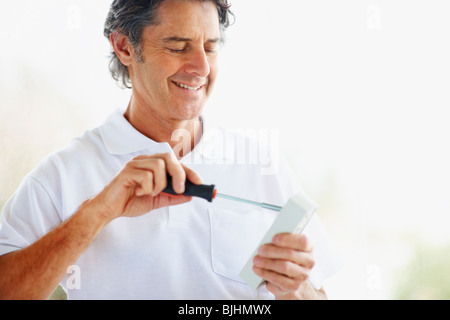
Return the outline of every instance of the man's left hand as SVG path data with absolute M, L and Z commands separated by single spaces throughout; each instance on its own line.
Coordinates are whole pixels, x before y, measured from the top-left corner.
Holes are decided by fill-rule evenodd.
M 271 244 L 266 244 L 260 247 L 258 254 L 254 259 L 254 264 L 253 269 L 256 274 L 267 281 L 266 288 L 275 295 L 276 299 L 282 300 L 289 299 L 310 299 L 325 298 L 325 293 L 321 290 L 315 290 L 308 281 L 310 272 L 315 265 L 315 261 L 313 255 L 313 247 L 306 236 L 298 234 L 285 234 L 277 234 L 273 239 Z

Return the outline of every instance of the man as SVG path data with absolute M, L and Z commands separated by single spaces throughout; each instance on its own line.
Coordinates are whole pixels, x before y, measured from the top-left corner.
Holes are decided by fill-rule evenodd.
M 0 299 L 46 299 L 60 282 L 71 299 L 251 299 L 259 295 L 238 277 L 239 270 L 277 214 L 260 209 L 218 201 L 212 204 L 181 195 L 171 196 L 163 193 L 170 174 L 175 192 L 183 194 L 186 180 L 201 185 L 200 173 L 207 181 L 215 182 L 226 192 L 282 204 L 294 191 L 284 174 L 262 175 L 258 166 L 229 164 L 212 159 L 207 147 L 206 130 L 200 121 L 203 110 L 217 77 L 217 55 L 223 32 L 228 23 L 228 4 L 222 0 L 188 0 L 134 1 L 114 0 L 104 29 L 114 50 L 111 66 L 114 77 L 132 87 L 132 96 L 125 113 L 114 113 L 104 125 L 74 140 L 70 146 L 52 155 L 38 166 L 25 180 L 4 208 L 0 233 Z M 254 272 L 268 281 L 259 293 L 260 297 L 283 299 L 317 299 L 326 297 L 321 283 L 330 268 L 321 245 L 320 226 L 315 219 L 308 228 L 313 240 L 304 235 L 281 234 L 274 237 L 273 243 L 262 246 L 254 262 Z M 183 147 L 179 148 L 180 140 L 173 138 L 175 132 L 182 132 Z M 322 257 L 318 262 L 312 243 Z

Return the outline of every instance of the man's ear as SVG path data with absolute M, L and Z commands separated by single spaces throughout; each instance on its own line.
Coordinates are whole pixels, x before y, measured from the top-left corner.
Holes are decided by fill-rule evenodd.
M 118 58 L 122 63 L 124 65 L 128 67 L 129 67 L 134 59 L 134 49 L 129 40 L 126 36 L 119 32 L 115 32 L 110 35 L 110 42 Z

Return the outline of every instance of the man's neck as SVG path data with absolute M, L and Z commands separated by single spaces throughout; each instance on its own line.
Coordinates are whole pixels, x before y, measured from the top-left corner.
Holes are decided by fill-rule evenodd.
M 162 117 L 156 112 L 152 112 L 150 108 L 139 107 L 132 98 L 128 107 L 124 115 L 133 127 L 141 133 L 156 142 L 168 142 L 174 151 L 176 156 L 180 159 L 192 151 L 200 140 L 203 132 L 203 126 L 200 118 L 184 120 L 170 119 Z

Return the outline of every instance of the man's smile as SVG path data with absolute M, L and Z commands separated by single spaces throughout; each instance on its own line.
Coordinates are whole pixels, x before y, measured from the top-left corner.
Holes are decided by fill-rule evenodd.
M 181 88 L 186 89 L 192 91 L 198 91 L 203 88 L 206 84 L 200 85 L 202 86 L 189 85 L 181 83 L 174 81 L 171 82 L 175 84 L 175 85 Z

